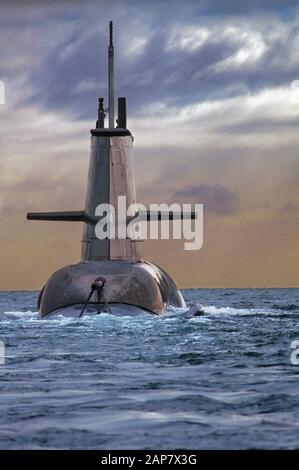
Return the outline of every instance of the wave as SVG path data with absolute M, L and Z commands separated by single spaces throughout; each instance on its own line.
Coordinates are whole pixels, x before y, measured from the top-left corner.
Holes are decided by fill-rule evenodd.
M 298 309 L 298 316 L 299 314 L 299 309 L 296 305 L 296 308 L 287 308 L 287 306 L 281 306 L 277 305 L 269 307 L 253 308 L 248 309 L 244 308 L 226 307 L 217 307 L 213 305 L 204 306 L 205 313 L 212 315 L 227 315 L 250 316 L 287 316 L 289 312 L 294 317 L 294 311 Z
M 299 308 L 296 304 L 282 305 L 274 304 L 274 306 L 257 308 L 241 308 L 225 306 L 205 305 L 203 306 L 205 314 L 201 317 L 198 317 L 194 320 L 199 321 L 206 316 L 248 316 L 269 316 L 282 317 L 291 316 L 293 317 L 299 315 Z M 38 316 L 38 312 L 29 310 L 27 311 L 7 311 L 3 312 L 5 317 L 1 320 L 1 324 L 13 321 L 27 321 L 31 322 L 35 321 L 39 321 Z M 107 319 L 130 320 L 132 323 L 132 317 L 124 315 L 116 317 L 115 315 L 104 312 L 97 316 L 84 316 L 84 322 L 92 322 L 99 321 L 99 319 Z M 167 313 L 159 317 L 159 320 L 165 319 L 170 320 L 175 320 L 183 317 L 184 309 L 179 309 L 171 308 Z M 54 318 L 42 320 L 45 322 L 68 323 L 78 321 L 78 318 L 68 317 L 61 315 Z M 157 320 L 157 317 L 147 317 L 146 320 Z M 143 322 L 145 321 L 145 317 L 141 316 L 137 318 Z M 83 318 L 79 320 L 82 322 Z
M 299 313 L 299 305 L 295 304 L 287 304 L 283 305 L 275 304 L 270 307 L 274 309 L 274 310 L 289 311 L 294 311 L 298 310 Z
M 26 311 L 25 312 L 19 311 L 6 311 L 4 312 L 3 312 L 5 316 L 6 317 L 4 321 L 11 320 L 19 320 L 23 319 L 28 320 L 37 320 L 38 318 L 38 312 Z

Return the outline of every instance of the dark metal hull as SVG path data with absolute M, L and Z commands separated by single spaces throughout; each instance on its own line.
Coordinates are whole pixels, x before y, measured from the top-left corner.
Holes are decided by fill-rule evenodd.
M 54 273 L 50 278 L 40 293 L 38 305 L 39 311 L 39 318 L 49 318 L 56 314 L 75 317 L 80 316 L 80 308 L 86 307 L 86 314 L 97 314 L 105 310 L 117 315 L 135 315 L 139 313 L 146 313 L 156 315 L 164 314 L 169 307 L 186 308 L 185 303 L 181 294 L 171 277 L 162 269 L 147 261 L 122 261 L 84 261 L 77 264 L 63 267 Z M 106 281 L 100 293 L 97 291 L 91 292 L 92 285 L 99 276 Z

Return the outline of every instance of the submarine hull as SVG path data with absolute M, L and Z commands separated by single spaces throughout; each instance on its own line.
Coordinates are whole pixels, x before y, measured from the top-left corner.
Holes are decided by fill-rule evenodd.
M 117 315 L 129 316 L 145 313 L 155 315 L 160 315 L 164 313 L 170 308 L 187 308 L 181 294 L 171 277 L 161 268 L 147 261 L 140 261 L 109 260 L 105 261 L 82 261 L 74 265 L 65 266 L 54 273 L 40 292 L 38 303 L 39 319 L 50 318 L 57 314 L 66 316 L 79 317 L 84 307 L 84 314 L 91 315 L 102 313 L 103 311 Z M 93 289 L 95 281 L 101 279 L 101 289 Z

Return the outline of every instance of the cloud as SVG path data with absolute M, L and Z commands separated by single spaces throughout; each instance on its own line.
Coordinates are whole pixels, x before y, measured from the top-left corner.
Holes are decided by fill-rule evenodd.
M 255 65 L 260 62 L 268 49 L 262 34 L 260 32 L 251 30 L 245 31 L 240 28 L 230 27 L 224 31 L 224 37 L 226 36 L 238 45 L 236 51 L 230 56 L 214 66 L 219 72 L 219 70 L 231 67 L 236 68 L 247 67 L 251 65 Z
M 278 210 L 277 212 L 280 214 L 285 215 L 290 215 L 299 219 L 299 204 L 291 201 L 286 201 Z
M 187 186 L 177 191 L 173 194 L 173 200 L 176 201 L 181 202 L 200 203 L 205 205 L 205 210 L 206 210 L 217 215 L 226 215 L 234 213 L 237 207 L 237 196 L 235 192 L 226 187 L 216 184 L 214 185 L 201 184 L 197 185 Z
M 1 42 L 7 46 L 0 51 L 1 77 L 24 74 L 34 88 L 34 103 L 52 111 L 67 110 L 78 119 L 92 119 L 96 110 L 95 87 L 82 84 L 97 84 L 98 95 L 107 96 L 107 23 L 110 18 L 114 18 L 115 30 L 116 74 L 117 90 L 121 96 L 128 96 L 128 108 L 131 116 L 138 116 L 154 102 L 166 102 L 168 106 L 185 106 L 193 103 L 261 92 L 266 88 L 275 88 L 285 86 L 299 77 L 297 15 L 295 10 L 292 18 L 286 21 L 281 12 L 277 13 L 278 3 L 273 3 L 273 11 L 269 10 L 270 2 L 260 2 L 254 6 L 235 9 L 239 15 L 223 13 L 233 5 L 228 1 L 222 8 L 214 4 L 214 16 L 209 5 L 209 14 L 201 14 L 209 4 L 205 1 L 181 5 L 173 1 L 171 11 L 167 6 L 168 2 L 158 2 L 156 8 L 150 8 L 146 3 L 130 1 L 126 7 L 126 23 L 121 20 L 121 2 L 113 2 L 105 8 L 105 14 L 100 22 L 94 13 L 95 4 L 89 1 L 83 6 L 77 1 L 70 8 L 70 2 L 55 3 L 52 10 L 48 1 L 42 6 L 39 21 L 33 21 L 28 12 L 37 11 L 36 7 L 18 8 L 10 23 L 2 15 Z M 27 13 L 21 26 L 14 26 L 25 9 Z M 264 16 L 256 16 L 263 7 L 270 11 Z M 284 12 L 294 3 L 290 2 L 284 6 Z M 250 9 L 253 15 L 240 14 Z
M 88 92 L 93 91 L 93 92 L 97 89 L 98 85 L 95 80 L 83 80 L 73 87 L 72 92 L 75 94 L 79 94 Z

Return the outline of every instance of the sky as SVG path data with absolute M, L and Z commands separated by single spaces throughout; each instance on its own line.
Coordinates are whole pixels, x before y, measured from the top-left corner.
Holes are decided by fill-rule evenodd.
M 180 287 L 299 287 L 299 165 L 298 161 L 299 143 L 299 1 L 238 1 L 227 0 L 167 1 L 31 1 L 0 1 L 0 80 L 5 84 L 5 104 L 0 104 L 0 290 L 39 289 L 55 269 L 80 259 L 83 224 L 26 221 L 26 211 L 82 210 L 84 205 L 89 153 L 90 130 L 95 125 L 98 96 L 107 97 L 107 33 L 109 19 L 114 21 L 114 34 L 117 96 L 127 96 L 128 126 L 133 134 L 138 201 L 145 204 L 160 202 L 204 203 L 204 244 L 200 251 L 185 251 L 181 241 L 144 241 L 144 256 L 167 270 Z

